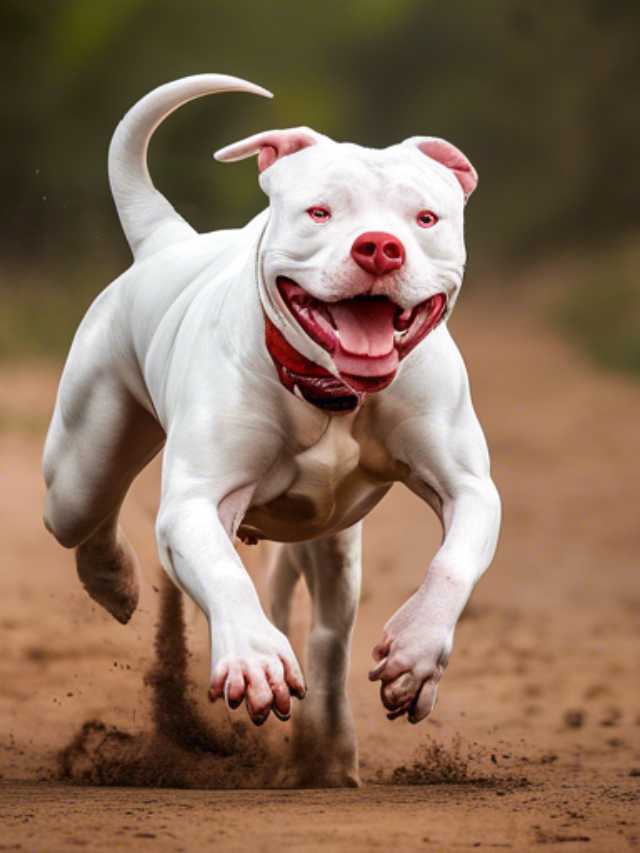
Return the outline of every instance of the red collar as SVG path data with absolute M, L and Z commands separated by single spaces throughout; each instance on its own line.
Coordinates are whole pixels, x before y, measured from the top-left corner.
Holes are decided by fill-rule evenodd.
M 274 363 L 281 383 L 289 391 L 324 412 L 336 414 L 344 414 L 355 411 L 368 395 L 364 393 L 356 392 L 343 381 L 324 368 L 297 352 L 265 313 L 265 341 L 267 349 Z

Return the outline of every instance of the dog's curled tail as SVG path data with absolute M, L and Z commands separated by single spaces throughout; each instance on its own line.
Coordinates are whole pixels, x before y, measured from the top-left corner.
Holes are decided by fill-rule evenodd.
M 156 128 L 167 116 L 181 105 L 195 98 L 218 92 L 237 91 L 273 97 L 267 90 L 238 78 L 216 74 L 204 74 L 184 78 L 157 88 L 140 100 L 125 116 L 115 131 L 109 150 L 109 177 L 111 188 L 123 229 L 136 260 L 144 257 L 167 245 L 193 237 L 196 233 L 153 185 L 147 167 L 147 149 L 150 138 Z

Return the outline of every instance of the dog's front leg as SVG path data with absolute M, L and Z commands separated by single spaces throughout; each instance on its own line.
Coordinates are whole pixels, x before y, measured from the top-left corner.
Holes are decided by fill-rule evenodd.
M 402 433 L 400 455 L 410 464 L 413 470 L 406 484 L 437 511 L 442 521 L 445 537 L 418 590 L 386 624 L 380 643 L 372 651 L 377 664 L 370 674 L 371 681 L 381 680 L 381 697 L 390 719 L 407 714 L 410 721 L 416 723 L 431 713 L 436 701 L 438 684 L 449 659 L 457 621 L 476 583 L 491 561 L 497 542 L 500 520 L 500 502 L 497 491 L 489 475 L 489 461 L 483 436 L 469 403 L 463 406 L 457 423 L 443 422 L 445 431 L 436 423 L 415 419 Z
M 216 500 L 215 490 L 198 478 L 189 477 L 182 467 L 176 472 L 175 468 L 164 476 L 162 503 L 158 517 L 157 532 L 160 554 L 165 569 L 202 609 L 209 621 L 212 653 L 212 671 L 209 698 L 213 701 L 223 696 L 230 708 L 237 708 L 245 701 L 250 717 L 255 724 L 263 724 L 272 709 L 279 718 L 286 719 L 290 715 L 291 695 L 302 698 L 306 690 L 298 663 L 287 638 L 268 621 L 261 607 L 256 590 L 232 543 L 236 527 L 245 511 L 252 491 L 250 487 L 233 490 Z

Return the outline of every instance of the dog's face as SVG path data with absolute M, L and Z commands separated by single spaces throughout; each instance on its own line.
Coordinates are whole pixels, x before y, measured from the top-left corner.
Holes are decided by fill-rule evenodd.
M 305 129 L 265 133 L 219 152 L 218 159 L 236 159 L 259 150 L 260 184 L 270 199 L 270 216 L 261 246 L 259 261 L 263 303 L 267 317 L 267 342 L 274 359 L 298 376 L 305 376 L 301 363 L 287 364 L 287 343 L 300 356 L 327 371 L 342 388 L 341 397 L 345 397 L 344 384 L 351 395 L 351 403 L 335 407 L 339 410 L 352 409 L 365 395 L 389 385 L 401 361 L 452 309 L 462 280 L 465 257 L 463 230 L 463 207 L 477 180 L 474 170 L 461 152 L 441 140 L 416 138 L 380 151 L 334 142 Z M 298 382 L 298 389 L 305 398 L 309 388 Z

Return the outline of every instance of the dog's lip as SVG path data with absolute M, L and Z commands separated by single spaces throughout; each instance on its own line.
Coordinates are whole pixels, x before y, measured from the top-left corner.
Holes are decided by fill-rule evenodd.
M 293 316 L 312 339 L 330 353 L 334 353 L 338 344 L 339 336 L 335 322 L 328 309 L 328 304 L 317 299 L 306 291 L 290 278 L 280 275 L 277 279 L 278 290 L 285 304 Z
M 393 378 L 399 362 L 439 321 L 446 305 L 446 295 L 439 293 L 411 308 L 404 309 L 387 297 L 365 295 L 333 302 L 323 302 L 312 295 L 289 277 L 278 275 L 276 282 L 280 295 L 291 314 L 311 339 L 332 355 L 342 376 L 363 377 L 378 380 L 387 376 Z M 364 345 L 353 345 L 354 319 L 364 318 L 367 304 L 371 305 L 372 321 L 382 325 L 382 334 L 364 334 Z M 345 326 L 345 316 L 349 333 L 346 348 L 338 326 Z
M 301 374 L 279 363 L 277 368 L 282 382 L 296 397 L 313 405 L 317 408 L 337 414 L 346 414 L 357 409 L 361 401 L 359 393 L 336 377 L 330 376 L 312 376 Z

